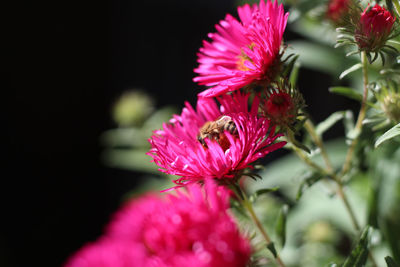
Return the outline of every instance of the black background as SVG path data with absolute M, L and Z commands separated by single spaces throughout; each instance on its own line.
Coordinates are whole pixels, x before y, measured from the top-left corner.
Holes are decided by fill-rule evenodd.
M 6 46 L 3 50 L 7 60 L 2 62 L 5 68 L 2 72 L 6 85 L 2 91 L 7 95 L 2 98 L 5 111 L 1 117 L 3 150 L 2 192 L 2 229 L 0 238 L 0 266 L 60 266 L 70 254 L 86 242 L 97 239 L 110 215 L 119 205 L 121 196 L 140 182 L 136 177 L 141 174 L 104 167 L 100 160 L 101 148 L 98 137 L 105 130 L 115 127 L 111 119 L 110 110 L 114 101 L 125 89 L 138 88 L 146 90 L 157 99 L 157 106 L 172 105 L 181 107 L 186 99 L 194 104 L 197 93 L 204 89 L 192 82 L 197 52 L 208 32 L 214 31 L 214 25 L 228 13 L 235 13 L 235 1 L 214 1 L 210 0 L 192 1 L 177 0 L 165 1 L 120 1 L 103 2 L 55 2 L 40 6 L 23 6 L 20 2 L 3 8 L 3 34 Z M 328 94 L 326 89 L 332 82 L 332 77 L 302 68 L 300 86 L 315 120 L 320 121 L 333 111 L 350 107 L 353 103 Z M 284 37 L 288 40 L 300 38 L 287 30 Z

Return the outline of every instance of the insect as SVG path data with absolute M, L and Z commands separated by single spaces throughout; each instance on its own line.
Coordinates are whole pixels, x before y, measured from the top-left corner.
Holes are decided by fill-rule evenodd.
M 226 131 L 235 136 L 239 135 L 238 134 L 237 128 L 234 122 L 230 116 L 224 115 L 215 120 L 207 122 L 201 127 L 197 136 L 197 140 L 205 147 L 207 147 L 207 143 L 203 140 L 206 138 L 217 141 L 225 151 L 229 146 L 229 142 L 225 136 L 224 131 Z

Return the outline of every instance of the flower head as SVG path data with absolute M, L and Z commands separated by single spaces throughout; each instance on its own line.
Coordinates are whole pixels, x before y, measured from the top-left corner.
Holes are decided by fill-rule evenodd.
M 164 124 L 162 130 L 155 131 L 150 140 L 152 147 L 149 153 L 155 163 L 161 167 L 160 171 L 170 174 L 183 176 L 174 182 L 179 185 L 183 185 L 204 180 L 209 178 L 226 179 L 232 179 L 240 171 L 250 167 L 254 161 L 283 146 L 285 142 L 273 143 L 279 135 L 275 135 L 275 126 L 270 127 L 270 123 L 267 118 L 258 116 L 259 96 L 255 97 L 251 108 L 247 107 L 250 94 L 244 94 L 239 91 L 231 95 L 224 95 L 218 98 L 219 106 L 212 98 L 199 98 L 196 110 L 187 103 L 181 115 L 175 115 L 169 124 Z M 214 125 L 208 132 L 210 134 L 200 134 L 210 122 Z M 220 120 L 226 120 L 221 124 Z
M 298 114 L 300 110 L 305 104 L 302 96 L 298 90 L 294 88 L 286 81 L 281 81 L 274 84 L 265 90 L 266 99 L 262 103 L 262 109 L 264 116 L 270 119 L 273 124 L 278 125 L 283 127 L 290 126 L 296 121 Z
M 187 187 L 187 192 L 178 189 L 175 195 L 169 194 L 166 199 L 154 196 L 149 196 L 130 202 L 117 213 L 107 229 L 106 235 L 110 238 L 137 243 L 144 245 L 146 252 L 146 264 L 137 266 L 152 266 L 159 267 L 162 262 L 167 267 L 189 266 L 198 267 L 214 267 L 225 266 L 244 267 L 249 260 L 251 251 L 250 243 L 239 231 L 235 222 L 228 212 L 230 191 L 221 186 L 217 186 L 213 181 L 207 181 L 204 187 L 194 184 Z
M 355 39 L 361 51 L 374 52 L 378 50 L 384 46 L 392 31 L 393 26 L 395 19 L 389 11 L 377 4 L 372 8 L 368 5 L 361 15 L 358 27 L 357 26 L 356 32 Z
M 187 191 L 176 190 L 174 195 L 170 194 L 164 198 L 154 194 L 149 194 L 140 198 L 129 201 L 115 214 L 104 235 L 97 241 L 84 246 L 67 261 L 64 267 L 131 267 L 135 266 L 152 267 L 178 267 L 182 266 L 205 267 L 217 267 L 222 266 L 245 267 L 250 258 L 251 249 L 249 240 L 241 234 L 232 216 L 228 213 L 230 192 L 225 188 L 217 185 L 212 181 L 207 181 L 204 187 L 194 184 L 187 187 Z
M 81 249 L 70 258 L 64 266 L 67 267 L 122 267 L 145 266 L 146 255 L 144 246 L 138 243 L 127 242 L 122 240 L 116 240 L 108 238 L 102 238 L 96 242 L 90 243 L 81 248 Z
M 283 6 L 269 0 L 266 3 L 262 0 L 259 5 L 255 4 L 252 7 L 247 4 L 238 8 L 238 12 L 240 21 L 228 14 L 216 27 L 217 32 L 208 35 L 212 40 L 212 42 L 204 41 L 198 57 L 199 67 L 193 70 L 200 75 L 193 80 L 203 85 L 211 86 L 211 88 L 199 94 L 201 97 L 211 97 L 223 94 L 230 91 L 234 91 L 254 83 L 265 84 L 274 79 L 280 68 L 280 57 L 279 53 L 283 34 L 287 23 L 288 13 L 284 13 Z

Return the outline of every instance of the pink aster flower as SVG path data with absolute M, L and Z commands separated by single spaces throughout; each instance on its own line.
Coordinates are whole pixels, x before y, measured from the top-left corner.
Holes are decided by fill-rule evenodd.
M 182 266 L 205 267 L 218 267 L 223 266 L 244 267 L 249 260 L 251 252 L 249 241 L 240 233 L 234 220 L 228 212 L 230 191 L 221 186 L 217 186 L 213 181 L 207 181 L 204 188 L 196 184 L 187 186 L 187 191 L 177 190 L 175 195 L 169 194 L 165 199 L 154 196 L 148 196 L 129 202 L 115 215 L 113 220 L 107 229 L 106 235 L 111 238 L 136 243 L 144 244 L 146 251 L 146 265 L 134 265 L 138 266 L 160 266 L 175 267 Z
M 64 266 L 67 267 L 124 267 L 145 266 L 146 258 L 145 247 L 140 244 L 106 238 L 99 239 L 99 241 L 87 244 L 71 257 Z
M 258 4 L 251 6 L 247 4 L 238 8 L 238 12 L 240 21 L 228 14 L 216 27 L 217 32 L 208 34 L 213 42 L 203 41 L 203 46 L 198 54 L 199 67 L 193 70 L 200 75 L 193 80 L 202 85 L 212 86 L 198 95 L 202 97 L 211 97 L 223 94 L 227 92 L 236 90 L 254 83 L 261 84 L 265 84 L 274 79 L 280 68 L 279 56 L 279 52 L 285 27 L 287 22 L 288 13 L 285 14 L 282 5 L 278 5 L 277 1 L 273 2 L 267 0 L 266 4 L 263 0 Z
M 368 4 L 368 6 L 361 15 L 361 17 L 356 32 L 355 38 L 360 50 L 371 51 L 375 51 L 379 49 L 384 46 L 392 31 L 393 25 L 396 19 L 392 15 L 389 11 L 377 4 L 371 8 Z
M 155 163 L 162 168 L 158 169 L 165 173 L 182 176 L 174 182 L 180 186 L 190 183 L 201 181 L 209 178 L 226 179 L 232 179 L 240 171 L 250 167 L 254 161 L 285 145 L 285 142 L 273 143 L 279 135 L 275 134 L 275 127 L 270 125 L 268 118 L 258 116 L 259 96 L 254 97 L 251 109 L 248 104 L 250 94 L 245 94 L 238 91 L 231 95 L 224 95 L 218 98 L 219 105 L 212 98 L 200 98 L 197 103 L 196 111 L 188 102 L 180 115 L 175 115 L 169 123 L 165 123 L 162 130 L 155 131 L 149 141 L 152 147 L 149 153 Z M 215 127 L 206 128 L 211 123 Z

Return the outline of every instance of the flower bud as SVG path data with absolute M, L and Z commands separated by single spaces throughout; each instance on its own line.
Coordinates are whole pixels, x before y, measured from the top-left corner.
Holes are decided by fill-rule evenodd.
M 384 46 L 391 33 L 395 19 L 389 11 L 377 4 L 372 8 L 369 6 L 362 12 L 355 34 L 355 39 L 361 51 L 375 52 Z
M 286 81 L 281 81 L 270 87 L 265 90 L 266 100 L 262 104 L 262 112 L 265 117 L 269 118 L 272 123 L 283 127 L 290 126 L 296 121 L 298 115 L 301 108 L 304 107 L 304 101 L 302 96 L 298 90 L 294 88 Z
M 400 94 L 398 93 L 391 95 L 387 95 L 383 100 L 382 106 L 385 113 L 389 118 L 391 120 L 397 123 L 400 122 Z
M 375 92 L 375 96 L 377 100 L 380 105 L 381 109 L 384 113 L 384 116 L 391 121 L 395 123 L 400 123 L 400 90 L 393 81 L 382 82 L 376 86 Z

